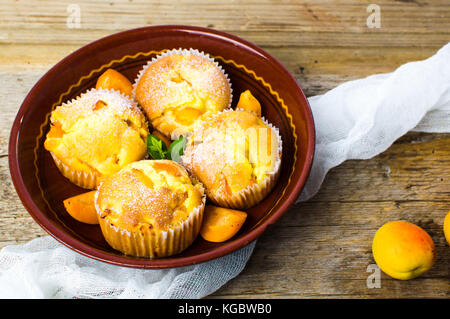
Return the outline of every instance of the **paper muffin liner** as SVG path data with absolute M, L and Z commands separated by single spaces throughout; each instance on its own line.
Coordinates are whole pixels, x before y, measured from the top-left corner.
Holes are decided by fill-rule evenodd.
M 282 149 L 282 141 L 279 129 L 270 123 L 262 116 L 261 119 L 275 134 L 278 142 L 277 157 L 272 171 L 266 174 L 264 180 L 259 183 L 247 186 L 246 188 L 231 196 L 226 196 L 223 194 L 213 194 L 205 187 L 208 198 L 210 200 L 215 204 L 219 206 L 235 209 L 246 209 L 256 205 L 260 202 L 270 193 L 277 182 L 281 171 Z M 225 110 L 212 116 L 219 116 L 221 113 L 233 111 L 235 110 Z M 182 161 L 185 165 L 185 157 L 183 156 Z M 242 110 L 241 108 L 236 110 Z
M 55 164 L 63 176 L 70 180 L 74 184 L 82 188 L 89 189 L 96 189 L 100 182 L 100 177 L 96 175 L 92 172 L 90 172 L 75 170 L 71 168 L 56 157 L 53 152 L 50 152 Z
M 202 224 L 204 211 L 206 200 L 206 195 L 203 195 L 201 204 L 195 208 L 184 222 L 177 226 L 166 231 L 152 229 L 145 227 L 131 231 L 115 226 L 106 218 L 100 218 L 101 210 L 98 205 L 97 200 L 99 191 L 96 192 L 95 199 L 95 206 L 97 211 L 100 228 L 105 239 L 111 247 L 125 254 L 139 257 L 156 258 L 166 257 L 177 254 L 181 252 L 191 245 L 198 235 Z
M 78 170 L 74 170 L 59 159 L 57 157 L 53 152 L 50 152 L 55 163 L 60 172 L 73 183 L 78 186 L 87 189 L 96 189 L 100 183 L 101 177 L 93 172 L 89 172 Z M 98 93 L 106 92 L 114 97 L 120 98 L 124 98 L 126 103 L 132 107 L 124 106 L 124 110 L 129 107 L 131 113 L 133 108 L 134 108 L 141 113 L 144 117 L 146 119 L 143 112 L 139 107 L 137 103 L 121 92 L 116 90 L 108 89 L 102 89 L 92 88 L 81 94 L 75 98 L 61 104 L 60 106 L 64 106 L 67 107 L 83 98 L 86 98 L 88 104 L 90 101 L 90 99 L 94 100 L 98 98 L 96 95 Z M 122 109 L 117 111 L 123 111 Z M 147 120 L 146 125 L 148 126 Z
M 104 93 L 108 94 L 112 94 L 112 97 L 125 99 L 127 104 L 132 106 L 132 108 L 136 108 L 139 112 L 143 112 L 136 101 L 118 90 L 113 89 L 97 88 L 90 88 L 76 97 L 70 100 L 63 103 L 56 107 L 63 106 L 68 106 L 80 100 L 80 99 L 93 100 L 98 98 L 97 94 L 99 95 Z M 131 109 L 127 106 L 126 108 Z
M 263 200 L 271 191 L 276 184 L 281 171 L 279 169 L 273 173 L 268 174 L 263 181 L 257 184 L 254 184 L 231 196 L 221 196 L 217 194 L 213 195 L 209 194 L 208 198 L 218 206 L 230 208 L 235 209 L 247 209 L 254 206 Z
M 196 55 L 206 59 L 211 62 L 222 72 L 226 79 L 230 88 L 230 97 L 228 105 L 224 109 L 230 109 L 232 104 L 233 96 L 233 89 L 228 75 L 219 63 L 207 53 L 192 48 L 186 49 L 178 48 L 180 49 L 173 49 L 165 51 L 153 58 L 143 66 L 143 68 L 139 72 L 133 84 L 132 98 L 136 101 L 136 88 L 139 81 L 142 76 L 150 65 L 154 63 L 161 58 L 174 54 L 187 55 Z M 173 132 L 170 137 L 174 140 L 186 134 L 186 132 Z

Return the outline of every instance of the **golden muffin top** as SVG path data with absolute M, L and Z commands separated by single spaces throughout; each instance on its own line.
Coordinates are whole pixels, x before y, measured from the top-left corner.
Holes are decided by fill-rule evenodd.
M 254 184 L 263 181 L 265 177 L 274 172 L 280 163 L 279 140 L 278 133 L 252 112 L 242 110 L 226 111 L 210 117 L 196 126 L 193 133 L 188 140 L 182 163 L 204 184 L 207 194 L 216 194 L 224 196 L 231 196 Z
M 201 56 L 193 54 L 172 54 L 159 58 L 150 64 L 137 81 L 135 91 L 135 97 L 146 113 L 152 124 L 157 130 L 174 139 L 191 131 L 195 122 L 204 118 L 208 115 L 221 111 L 229 106 L 231 99 L 231 90 L 229 82 L 220 68 L 213 62 Z
M 98 190 L 96 200 L 97 211 L 100 218 L 106 218 L 113 226 L 130 231 L 139 230 L 143 227 L 165 231 L 174 227 L 178 226 L 186 220 L 194 210 L 198 209 L 202 203 L 204 191 L 201 184 L 190 179 L 186 170 L 180 165 L 173 161 L 167 160 L 142 160 L 128 165 L 118 172 L 105 178 Z
M 148 133 L 147 123 L 144 115 L 133 101 L 116 91 L 100 89 L 93 89 L 73 100 L 57 107 L 51 114 L 51 127 L 46 137 L 44 147 L 60 160 L 74 170 L 85 172 L 92 172 L 99 176 L 105 176 L 116 172 L 129 163 L 143 158 L 146 153 L 146 140 Z

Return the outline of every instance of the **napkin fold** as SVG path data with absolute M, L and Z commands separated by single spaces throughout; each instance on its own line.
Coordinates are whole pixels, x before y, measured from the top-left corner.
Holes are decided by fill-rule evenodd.
M 309 98 L 316 126 L 316 152 L 310 176 L 298 201 L 305 201 L 316 194 L 328 171 L 348 159 L 368 159 L 384 151 L 397 139 L 410 130 L 429 132 L 450 132 L 450 46 L 450 42 L 427 60 L 404 64 L 392 73 L 372 75 L 366 78 L 344 83 L 324 94 Z M 0 251 L 0 298 L 200 298 L 211 294 L 243 270 L 254 249 L 255 242 L 229 255 L 197 265 L 163 270 L 143 270 L 114 266 L 85 257 L 67 248 L 49 236 L 36 239 L 26 244 L 7 246 Z
M 429 132 L 450 132 L 450 42 L 434 55 L 426 60 L 404 64 L 391 73 L 373 75 L 365 78 L 344 83 L 322 95 L 312 97 L 308 99 L 312 110 L 316 129 L 316 148 L 311 172 L 304 189 L 299 197 L 298 202 L 307 200 L 316 194 L 328 171 L 346 160 L 353 159 L 369 159 L 384 151 L 398 138 L 411 130 Z
M 224 284 L 242 271 L 254 248 L 254 242 L 234 253 L 197 265 L 169 269 L 155 270 L 136 269 L 112 265 L 89 258 L 75 252 L 64 246 L 48 235 L 31 241 L 22 245 L 11 245 L 3 248 L 0 254 L 0 299 L 9 298 L 123 298 L 131 299 L 138 298 L 157 298 L 172 299 L 201 298 L 214 292 Z

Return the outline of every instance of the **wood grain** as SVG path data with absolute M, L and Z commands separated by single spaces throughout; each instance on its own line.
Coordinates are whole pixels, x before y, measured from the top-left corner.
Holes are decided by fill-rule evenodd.
M 428 2 L 422 1 L 411 2 L 382 0 L 377 2 L 381 9 L 382 17 L 382 29 L 368 29 L 366 23 L 368 15 L 367 6 L 372 2 L 364 1 L 357 4 L 353 1 L 316 1 L 312 3 L 305 1 L 210 1 L 206 0 L 198 1 L 76 1 L 81 11 L 81 28 L 67 31 L 67 6 L 72 0 L 64 1 L 1 1 L 1 24 L 0 43 L 30 43 L 65 44 L 70 43 L 83 44 L 116 31 L 154 24 L 186 24 L 210 27 L 237 34 L 261 46 L 361 46 L 440 46 L 448 41 L 450 22 L 450 4 L 444 0 Z
M 68 4 L 75 1 L 22 1 L 2 0 L 0 6 L 0 93 L 2 97 L 0 131 L 0 247 L 25 242 L 46 234 L 32 219 L 23 207 L 12 185 L 9 173 L 7 147 L 10 128 L 15 115 L 26 94 L 43 73 L 65 56 L 85 44 L 114 32 L 152 24 L 187 24 L 211 27 L 240 36 L 262 47 L 281 61 L 296 78 L 308 96 L 323 93 L 343 82 L 376 73 L 390 72 L 405 62 L 425 59 L 450 40 L 450 4 L 447 0 L 427 1 L 376 1 L 381 9 L 381 29 L 368 29 L 366 24 L 368 0 L 356 4 L 351 0 L 327 1 L 200 1 L 76 1 L 81 7 L 81 29 L 69 29 L 66 24 Z M 210 297 L 215 298 L 237 297 L 310 298 L 318 297 L 329 298 L 450 297 L 450 249 L 444 240 L 442 226 L 445 214 L 450 210 L 450 134 L 408 133 L 377 157 L 364 161 L 347 161 L 329 173 L 318 195 L 306 203 L 297 204 L 259 239 L 253 255 L 244 271 Z M 382 274 L 381 288 L 367 289 L 367 266 L 374 263 L 370 248 L 374 233 L 385 222 L 398 219 L 408 220 L 421 226 L 430 233 L 436 245 L 438 258 L 434 267 L 421 277 L 410 281 L 396 281 Z

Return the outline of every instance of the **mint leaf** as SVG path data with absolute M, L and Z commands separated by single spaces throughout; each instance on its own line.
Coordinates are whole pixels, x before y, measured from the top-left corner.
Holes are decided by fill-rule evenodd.
M 165 144 L 161 139 L 154 135 L 150 134 L 149 134 L 147 138 L 147 151 L 150 156 L 154 159 L 167 159 L 168 152 Z

